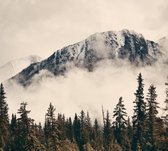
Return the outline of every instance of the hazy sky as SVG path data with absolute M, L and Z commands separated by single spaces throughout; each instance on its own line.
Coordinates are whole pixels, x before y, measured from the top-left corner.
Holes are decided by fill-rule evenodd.
M 26 56 L 32 54 L 38 55 L 42 57 L 47 57 L 53 53 L 56 50 L 64 46 L 83 40 L 91 34 L 98 32 L 110 30 L 120 30 L 124 28 L 131 29 L 143 34 L 147 38 L 155 40 L 159 39 L 161 37 L 168 35 L 168 0 L 92 0 L 94 1 L 88 0 L 0 0 L 0 66 L 12 59 Z

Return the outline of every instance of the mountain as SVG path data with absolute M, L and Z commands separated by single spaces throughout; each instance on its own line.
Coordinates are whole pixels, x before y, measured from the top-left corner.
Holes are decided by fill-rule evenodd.
M 13 60 L 0 67 L 0 82 L 2 82 L 12 77 L 20 72 L 31 64 L 34 63 L 41 61 L 41 58 L 37 56 L 32 56 L 34 55 L 23 58 Z
M 157 42 L 164 51 L 164 52 L 168 54 L 168 38 L 166 37 L 162 37 L 162 38 L 157 41 L 159 42 Z
M 86 39 L 80 42 L 65 47 L 55 52 L 49 57 L 43 61 L 32 64 L 17 75 L 12 78 L 16 80 L 23 85 L 27 85 L 31 83 L 31 79 L 41 71 L 46 70 L 50 72 L 55 75 L 61 75 L 65 74 L 65 72 L 69 70 L 74 66 L 81 68 L 85 68 L 92 72 L 97 62 L 103 60 L 108 59 L 112 61 L 119 60 L 126 60 L 135 65 L 150 65 L 154 63 L 159 59 L 162 54 L 160 46 L 156 43 L 152 41 L 145 39 L 142 34 L 139 34 L 133 31 L 126 30 L 122 30 L 117 32 L 113 31 L 98 33 L 94 34 L 90 36 Z

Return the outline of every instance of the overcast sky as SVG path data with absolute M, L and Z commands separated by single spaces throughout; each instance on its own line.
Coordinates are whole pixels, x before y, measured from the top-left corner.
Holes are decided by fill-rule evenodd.
M 111 30 L 120 30 L 124 28 L 127 28 L 143 34 L 146 38 L 155 40 L 168 35 L 168 0 L 0 0 L 0 66 L 12 59 L 18 58 L 34 54 L 45 58 L 52 54 L 53 52 L 62 47 L 79 41 L 84 39 L 93 33 Z

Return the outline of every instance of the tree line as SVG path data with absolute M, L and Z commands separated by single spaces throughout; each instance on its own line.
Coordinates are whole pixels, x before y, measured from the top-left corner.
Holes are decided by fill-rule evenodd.
M 120 97 L 116 106 L 113 110 L 113 115 L 110 115 L 108 109 L 106 112 L 102 107 L 102 116 L 103 121 L 101 122 L 97 119 L 91 119 L 88 112 L 81 111 L 79 115 L 75 114 L 74 118 L 64 116 L 64 114 L 55 115 L 55 107 L 50 103 L 45 116 L 45 121 L 43 124 L 39 123 L 35 123 L 33 119 L 29 115 L 30 111 L 26 109 L 28 103 L 22 102 L 17 112 L 19 117 L 12 113 L 11 121 L 9 118 L 8 111 L 8 105 L 6 99 L 6 95 L 3 84 L 0 85 L 0 151 L 168 151 L 168 115 L 161 117 L 158 116 L 159 105 L 157 99 L 156 87 L 154 85 L 150 85 L 146 98 L 144 95 L 144 82 L 141 74 L 139 74 L 137 80 L 138 86 L 135 93 L 134 108 L 133 107 L 134 113 L 132 117 L 128 117 L 123 98 Z M 165 101 L 167 104 L 168 94 L 167 99 Z M 168 93 L 167 89 L 166 94 Z

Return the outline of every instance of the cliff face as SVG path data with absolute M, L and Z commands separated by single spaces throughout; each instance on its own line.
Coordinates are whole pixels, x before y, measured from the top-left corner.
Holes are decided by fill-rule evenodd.
M 17 75 L 12 79 L 18 80 L 18 82 L 24 85 L 30 84 L 33 76 L 37 74 L 42 70 L 46 70 L 56 75 L 63 75 L 66 71 L 70 70 L 73 65 L 80 68 L 85 68 L 92 72 L 97 62 L 107 59 L 112 61 L 119 60 L 125 60 L 129 61 L 132 65 L 150 65 L 156 62 L 162 55 L 161 49 L 158 44 L 152 41 L 147 40 L 140 34 L 127 30 L 121 30 L 123 31 L 115 32 L 111 31 L 99 33 L 94 34 L 82 41 L 68 46 L 54 52 L 51 56 L 44 60 L 40 62 L 32 64 Z

